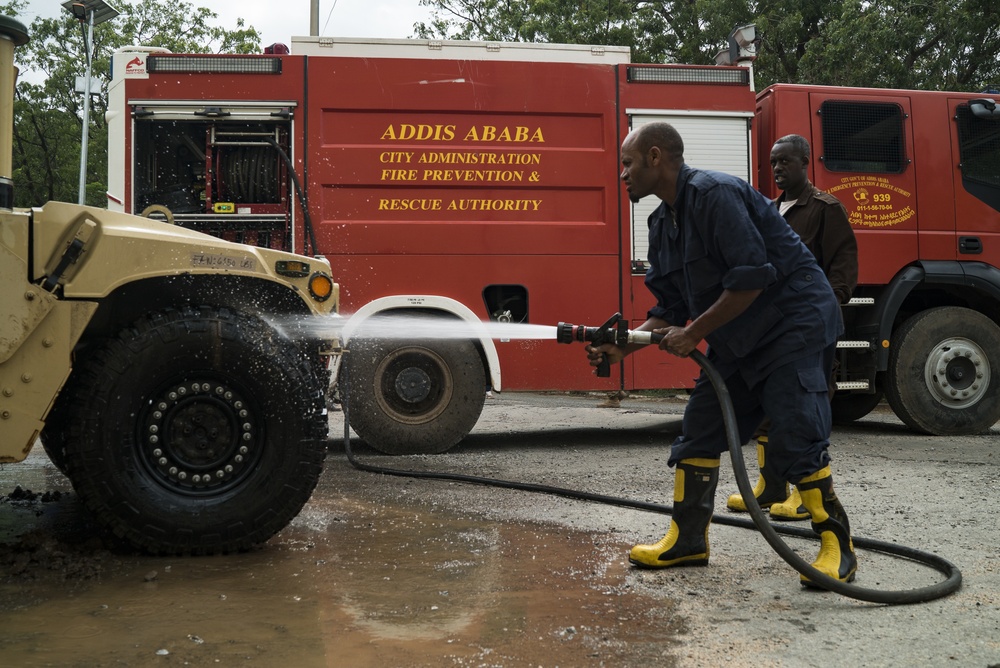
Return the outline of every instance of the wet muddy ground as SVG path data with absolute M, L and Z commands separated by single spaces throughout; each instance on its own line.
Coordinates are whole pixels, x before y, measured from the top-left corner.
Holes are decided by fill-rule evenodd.
M 27 463 L 3 466 L 0 475 L 0 664 L 6 666 L 634 666 L 797 666 L 1000 665 L 1000 540 L 995 529 L 1000 500 L 996 485 L 1000 433 L 957 439 L 912 436 L 884 410 L 857 425 L 835 432 L 835 475 L 856 534 L 927 549 L 954 561 L 966 575 L 963 589 L 947 599 L 913 606 L 885 607 L 800 589 L 795 572 L 778 559 L 759 535 L 736 527 L 712 526 L 712 565 L 661 572 L 632 570 L 624 558 L 631 543 L 659 539 L 669 518 L 645 512 L 493 487 L 359 472 L 346 461 L 339 415 L 332 415 L 331 447 L 323 477 L 308 506 L 284 532 L 251 553 L 204 558 L 155 558 L 108 552 L 97 539 L 69 484 L 36 447 Z M 468 440 L 446 455 L 400 458 L 381 457 L 355 441 L 352 447 L 363 461 L 384 466 L 456 472 L 553 485 L 668 504 L 671 498 L 666 446 L 679 429 L 680 400 L 625 399 L 619 407 L 599 407 L 600 397 L 506 394 L 490 398 L 481 423 Z M 941 576 L 920 566 L 862 552 L 859 585 L 898 589 L 938 582 Z M 726 464 L 716 501 L 719 514 L 735 485 Z M 810 561 L 817 548 L 806 540 L 789 541 Z
M 621 545 L 600 536 L 525 523 L 488 521 L 439 509 L 360 500 L 321 492 L 297 522 L 265 547 L 248 554 L 209 558 L 156 558 L 113 555 L 58 516 L 75 511 L 71 493 L 47 505 L 3 508 L 4 514 L 37 527 L 0 549 L 6 574 L 0 587 L 0 655 L 8 666 L 218 665 L 345 666 L 624 665 L 631 656 L 660 657 L 660 641 L 684 630 L 673 614 L 651 621 L 652 599 L 631 593 L 620 557 Z

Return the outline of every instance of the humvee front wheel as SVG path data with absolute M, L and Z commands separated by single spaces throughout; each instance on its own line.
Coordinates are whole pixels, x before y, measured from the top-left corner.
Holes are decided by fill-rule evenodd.
M 40 434 L 41 443 L 45 452 L 54 466 L 62 473 L 66 474 L 65 457 L 65 444 L 68 438 L 69 428 L 67 417 L 72 391 L 69 386 L 64 386 L 57 396 L 55 403 L 46 418 L 45 425 Z
M 65 444 L 66 470 L 80 498 L 111 535 L 142 551 L 164 554 L 202 554 L 243 550 L 266 540 L 287 525 L 307 501 L 321 474 L 327 426 L 323 390 L 305 355 L 260 321 L 219 308 L 171 310 L 141 319 L 91 356 L 78 373 L 70 419 L 71 435 Z

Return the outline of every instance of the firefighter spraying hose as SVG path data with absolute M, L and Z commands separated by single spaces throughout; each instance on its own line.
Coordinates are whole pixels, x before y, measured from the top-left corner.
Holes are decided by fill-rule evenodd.
M 853 546 L 921 563 L 940 572 L 947 578 L 934 585 L 907 590 L 885 591 L 866 588 L 840 581 L 817 570 L 792 550 L 777 534 L 816 539 L 817 535 L 812 530 L 771 525 L 754 497 L 744 461 L 735 412 L 724 380 L 704 354 L 696 350 L 690 355 L 704 372 L 716 392 L 722 409 L 728 445 L 737 485 L 744 498 L 752 521 L 725 516 L 713 516 L 712 523 L 748 528 L 756 528 L 782 559 L 817 586 L 854 599 L 883 604 L 907 604 L 931 601 L 949 595 L 961 587 L 962 575 L 956 566 L 942 557 L 913 548 L 871 539 L 854 537 Z M 413 471 L 369 465 L 356 460 L 350 446 L 349 401 L 343 402 L 344 420 L 344 446 L 349 462 L 358 469 L 383 474 L 474 483 L 544 493 L 653 512 L 672 514 L 672 506 L 632 500 L 557 487 L 444 472 Z M 583 342 L 593 345 L 608 343 L 644 345 L 657 344 L 663 336 L 649 331 L 630 331 L 620 314 L 616 314 L 598 328 L 558 323 L 556 339 L 559 343 Z M 597 368 L 598 375 L 609 376 L 610 366 L 606 360 Z M 343 370 L 339 381 L 346 389 L 349 379 Z

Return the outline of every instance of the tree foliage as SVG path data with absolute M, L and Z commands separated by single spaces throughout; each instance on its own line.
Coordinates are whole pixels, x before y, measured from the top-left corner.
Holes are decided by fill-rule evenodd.
M 84 108 L 83 94 L 75 92 L 76 77 L 85 75 L 86 62 L 85 33 L 83 25 L 67 12 L 57 18 L 34 18 L 28 27 L 29 43 L 15 50 L 15 61 L 21 72 L 16 88 L 14 111 L 13 157 L 16 206 L 36 206 L 50 200 L 77 201 Z M 211 25 L 218 15 L 209 9 L 167 0 L 120 0 L 114 4 L 121 14 L 112 20 L 94 27 L 92 77 L 101 86 L 102 94 L 91 97 L 86 199 L 87 204 L 102 206 L 106 204 L 107 153 L 106 94 L 110 81 L 111 59 L 116 49 L 139 44 L 167 48 L 175 52 L 198 53 L 259 53 L 260 34 L 239 19 L 232 28 Z M 10 0 L 0 4 L 0 14 L 19 18 L 26 6 L 25 0 Z
M 762 41 L 754 67 L 758 88 L 777 82 L 971 91 L 1000 86 L 1000 3 L 992 0 L 573 0 L 418 0 L 432 9 L 431 21 L 414 26 L 419 37 L 499 41 L 622 45 L 631 47 L 633 61 L 711 64 L 734 26 L 755 23 Z M 15 96 L 14 159 L 15 203 L 19 206 L 36 205 L 52 199 L 77 201 L 84 97 L 75 91 L 75 78 L 85 73 L 84 27 L 66 12 L 56 19 L 36 18 L 29 25 L 30 43 L 18 49 L 15 56 L 22 73 Z M 208 8 L 164 0 L 118 0 L 119 17 L 94 28 L 93 75 L 106 94 L 113 52 L 134 43 L 192 53 L 251 53 L 260 51 L 260 34 L 241 20 L 228 27 L 213 25 L 218 16 Z M 86 202 L 105 205 L 107 157 L 106 95 L 93 95 L 90 121 Z M 0 14 L 21 17 L 27 0 L 0 0 Z
M 714 54 L 725 47 L 732 27 L 754 22 L 762 39 L 755 70 L 759 87 L 779 82 L 882 87 L 976 91 L 1000 82 L 1000 4 L 991 0 L 628 0 L 419 0 L 433 11 L 431 21 L 414 26 L 419 37 L 512 41 L 604 44 L 630 46 L 635 62 L 713 63 Z

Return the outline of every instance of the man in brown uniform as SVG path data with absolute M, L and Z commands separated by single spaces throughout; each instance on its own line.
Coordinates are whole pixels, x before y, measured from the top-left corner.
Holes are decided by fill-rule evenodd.
M 811 148 L 803 136 L 792 134 L 778 139 L 772 147 L 770 161 L 775 183 L 783 192 L 774 202 L 788 223 L 815 257 L 827 277 L 840 304 L 848 302 L 857 283 L 858 269 L 857 244 L 844 207 L 837 198 L 816 188 L 809 180 L 807 175 Z M 765 420 L 756 437 L 760 478 L 754 488 L 754 496 L 762 508 L 770 508 L 771 516 L 780 519 L 807 519 L 810 515 L 802 503 L 798 490 L 794 487 L 790 496 L 788 483 L 773 473 L 767 465 L 766 445 L 769 420 Z M 727 505 L 732 510 L 747 511 L 741 494 L 730 495 Z M 834 388 L 831 377 L 831 396 Z

